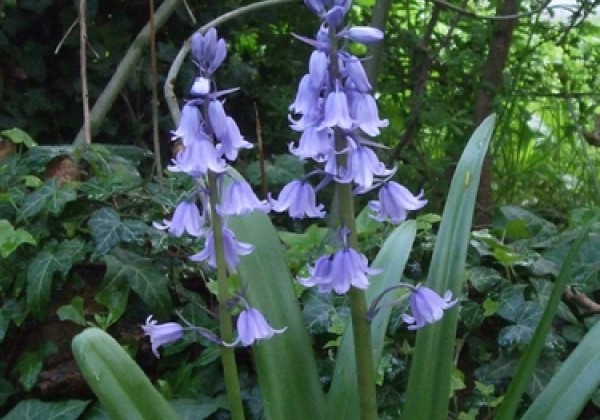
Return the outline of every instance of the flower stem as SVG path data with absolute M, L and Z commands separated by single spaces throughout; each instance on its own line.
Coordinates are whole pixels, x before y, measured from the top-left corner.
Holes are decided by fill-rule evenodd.
M 229 294 L 228 279 L 224 252 L 223 227 L 223 222 L 216 210 L 218 199 L 217 174 L 209 172 L 208 177 L 208 181 L 210 193 L 210 209 L 214 241 L 217 266 L 217 277 L 219 308 L 219 320 L 220 334 L 223 341 L 231 343 L 233 340 L 233 330 L 231 316 L 226 306 L 226 302 L 229 298 Z M 230 405 L 231 417 L 235 420 L 242 420 L 245 418 L 241 396 L 239 380 L 235 358 L 234 349 L 231 347 L 221 346 L 221 356 L 228 399 Z
M 375 381 L 375 374 L 372 349 L 370 325 L 367 319 L 367 305 L 365 291 L 352 287 L 349 292 L 351 314 L 354 342 L 355 357 L 360 409 L 360 419 L 365 420 L 377 420 L 377 407 Z M 337 184 L 337 192 L 340 205 L 339 214 L 341 223 L 350 230 L 348 242 L 352 248 L 357 249 L 357 244 L 353 197 L 350 184 Z
M 352 287 L 349 292 L 351 314 L 355 355 L 360 412 L 360 420 L 378 420 L 374 367 L 370 325 L 367 318 L 368 314 L 366 295 L 363 290 Z M 358 250 L 358 243 L 356 229 L 354 205 L 354 198 L 351 184 L 336 183 L 336 193 L 339 205 L 338 215 L 340 224 L 349 229 L 348 245 L 354 249 Z M 339 79 L 338 52 L 335 28 L 329 27 L 330 58 L 330 90 L 335 90 L 334 81 Z M 337 127 L 335 133 L 335 147 L 338 152 L 347 148 L 344 133 Z M 347 153 L 339 153 L 336 157 L 336 166 L 347 168 Z

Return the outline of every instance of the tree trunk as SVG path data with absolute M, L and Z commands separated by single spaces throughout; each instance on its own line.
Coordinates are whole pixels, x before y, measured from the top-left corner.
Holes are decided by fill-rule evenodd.
M 503 71 L 506 65 L 514 31 L 518 21 L 517 19 L 501 19 L 494 22 L 486 61 L 484 65 L 480 85 L 475 98 L 474 123 L 477 127 L 494 109 L 493 104 L 498 90 L 501 86 Z M 493 207 L 492 186 L 492 158 L 489 151 L 485 157 L 481 177 L 477 201 L 477 210 L 475 220 L 475 225 L 487 225 L 491 223 Z M 518 13 L 519 5 L 519 0 L 505 0 L 497 7 L 496 16 L 514 15 Z

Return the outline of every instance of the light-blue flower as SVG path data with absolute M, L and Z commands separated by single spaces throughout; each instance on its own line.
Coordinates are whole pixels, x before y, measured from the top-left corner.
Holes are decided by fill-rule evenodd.
M 408 324 L 408 330 L 415 330 L 423 327 L 427 324 L 431 324 L 437 322 L 442 318 L 444 311 L 454 306 L 458 300 L 452 300 L 452 295 L 451 291 L 447 291 L 442 298 L 436 292 L 429 288 L 419 285 L 413 289 L 410 298 L 410 307 L 412 312 L 412 316 L 407 314 L 402 315 L 404 322 Z

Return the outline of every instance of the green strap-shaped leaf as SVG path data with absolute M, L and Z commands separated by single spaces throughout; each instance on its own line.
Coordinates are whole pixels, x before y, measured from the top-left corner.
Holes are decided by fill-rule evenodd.
M 88 328 L 74 338 L 72 342 L 73 355 L 84 377 L 112 419 L 174 420 L 178 418 L 169 404 L 154 387 L 148 378 L 136 363 L 127 353 L 110 335 L 98 328 Z
M 521 420 L 565 420 L 576 419 L 584 406 L 600 384 L 600 353 L 597 346 L 600 341 L 600 323 L 597 324 L 588 332 L 573 352 L 562 365 L 550 382 L 530 407 Z
M 465 277 L 465 262 L 477 191 L 483 162 L 493 130 L 495 119 L 493 115 L 485 119 L 471 137 L 462 155 L 451 183 L 450 189 L 434 251 L 427 282 L 427 286 L 441 293 L 450 290 L 454 296 L 460 297 L 461 286 Z M 409 378 L 404 418 L 412 420 L 446 419 L 449 400 L 456 329 L 458 317 L 457 308 L 446 312 L 442 320 L 433 325 L 426 326 L 417 333 L 415 350 Z
M 330 390 L 327 396 L 327 419 L 358 419 L 359 414 L 358 399 L 358 389 L 356 376 L 352 326 L 349 322 L 341 342 L 336 360 L 335 370 Z M 366 292 L 369 305 L 385 289 L 400 282 L 416 233 L 416 221 L 408 221 L 396 228 L 384 243 L 372 266 L 385 270 L 379 275 L 370 278 L 370 285 Z M 381 309 L 373 321 L 371 328 L 372 345 L 375 364 L 377 367 L 383 348 L 383 344 L 391 310 L 391 306 L 387 305 L 394 299 L 394 292 L 386 294 L 380 303 Z
M 280 240 L 268 217 L 261 213 L 255 213 L 250 215 L 231 219 L 228 224 L 234 231 L 238 240 L 253 244 L 255 248 L 253 253 L 243 258 L 238 268 L 243 284 L 247 286 L 246 295 L 250 304 L 264 313 L 270 325 L 276 328 L 287 327 L 287 331 L 272 338 L 254 345 L 253 351 L 266 418 L 271 419 L 306 419 L 315 420 L 323 418 L 323 395 L 311 343 L 302 318 L 298 301 L 294 293 L 291 275 L 286 265 Z

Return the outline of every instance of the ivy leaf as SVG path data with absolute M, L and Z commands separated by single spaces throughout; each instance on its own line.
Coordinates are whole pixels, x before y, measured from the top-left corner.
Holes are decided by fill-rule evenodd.
M 140 220 L 130 219 L 125 219 L 121 225 L 121 229 L 119 233 L 121 240 L 125 242 L 135 242 L 142 243 L 148 230 L 148 225 Z
M 502 289 L 500 299 L 501 304 L 497 314 L 510 321 L 516 322 L 517 318 L 522 311 L 522 307 L 525 302 L 523 292 L 526 287 L 524 284 L 516 284 Z
M 30 391 L 34 387 L 41 372 L 44 358 L 52 354 L 57 353 L 58 349 L 52 342 L 45 342 L 38 350 L 32 351 L 26 351 L 19 356 L 15 365 L 13 371 L 18 377 L 20 383 L 26 391 Z
M 499 345 L 503 347 L 523 347 L 529 344 L 543 312 L 543 310 L 539 303 L 531 301 L 528 301 L 520 306 L 520 312 L 515 319 L 516 325 L 509 326 L 502 329 L 499 334 L 498 341 Z
M 57 216 L 61 214 L 66 204 L 77 199 L 77 192 L 71 184 L 67 183 L 59 185 L 57 179 L 50 179 L 43 184 L 40 188 L 34 191 L 25 198 L 21 207 L 21 217 L 25 219 L 29 219 L 39 214 L 41 211 L 46 210 L 51 214 Z
M 85 259 L 85 244 L 83 240 L 77 238 L 75 239 L 65 240 L 56 247 L 55 256 L 59 269 L 59 270 L 64 278 L 71 269 L 73 265 Z
M 61 321 L 71 321 L 79 325 L 86 326 L 83 304 L 83 298 L 77 296 L 71 300 L 71 304 L 61 306 L 56 312 L 58 316 Z
M 117 321 L 123 314 L 126 308 L 130 289 L 128 285 L 123 285 L 119 288 L 109 287 L 105 287 L 96 294 L 95 301 L 103 305 L 107 308 L 108 312 L 106 319 L 107 324 L 110 325 Z
M 332 298 L 330 294 L 321 294 L 311 291 L 304 300 L 304 304 L 302 314 L 308 330 L 310 334 L 315 334 L 327 332 L 332 323 L 331 320 L 332 316 L 336 314 L 336 310 L 333 304 Z
M 19 228 L 15 230 L 10 222 L 6 220 L 0 220 L 0 257 L 5 258 L 14 252 L 22 243 L 28 243 L 34 245 L 37 243 L 30 233 L 23 229 Z
M 55 273 L 60 270 L 60 265 L 53 253 L 47 250 L 43 250 L 36 255 L 29 265 L 26 276 L 27 286 L 27 303 L 29 308 L 36 317 L 42 318 L 45 313 L 46 307 L 50 299 L 52 280 Z
M 6 420 L 37 420 L 41 419 L 48 420 L 77 420 L 81 415 L 89 403 L 89 401 L 70 400 L 58 402 L 44 402 L 37 400 L 23 400 L 3 418 Z
M 96 248 L 94 254 L 95 256 L 107 254 L 120 240 L 121 223 L 121 219 L 118 213 L 113 208 L 101 208 L 92 214 L 88 222 L 88 226 L 90 227 L 92 236 L 96 244 Z
M 24 144 L 27 148 L 31 148 L 37 145 L 35 141 L 28 134 L 22 130 L 18 128 L 14 128 L 7 130 L 3 130 L 0 134 L 1 135 L 9 139 L 12 143 L 17 144 Z
M 198 398 L 194 399 L 171 400 L 169 401 L 174 410 L 182 420 L 203 419 L 207 418 L 210 416 L 220 408 L 223 408 L 218 399 L 214 399 L 201 395 Z
M 119 288 L 127 284 L 149 307 L 158 317 L 166 316 L 172 311 L 171 302 L 166 274 L 160 272 L 158 268 L 153 265 L 150 259 L 141 257 L 134 253 L 124 250 L 116 249 L 113 253 L 104 257 L 107 267 L 105 278 L 106 285 L 112 288 Z
M 132 219 L 128 219 L 122 220 L 119 214 L 113 208 L 102 208 L 93 213 L 88 222 L 93 237 L 96 243 L 96 247 L 94 256 L 104 255 L 117 245 L 121 241 L 142 243 L 148 231 L 148 227 L 143 221 Z

